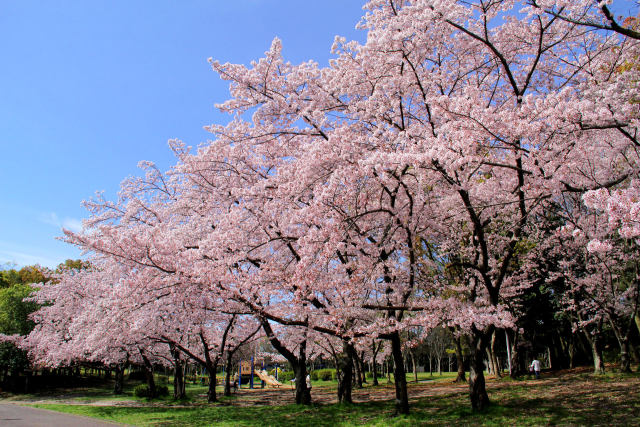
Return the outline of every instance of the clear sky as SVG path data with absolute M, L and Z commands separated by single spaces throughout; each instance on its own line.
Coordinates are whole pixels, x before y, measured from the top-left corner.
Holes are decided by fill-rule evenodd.
M 208 139 L 203 126 L 229 120 L 215 110 L 214 104 L 228 99 L 228 86 L 208 67 L 207 58 L 246 64 L 261 57 L 276 36 L 283 40 L 283 56 L 295 64 L 312 58 L 324 66 L 330 57 L 330 50 L 335 34 L 362 41 L 366 35 L 354 27 L 363 13 L 361 0 L 60 0 L 0 0 L 0 245 L 0 264 L 11 262 L 19 266 L 37 263 L 51 268 L 68 258 L 79 258 L 80 251 L 55 239 L 62 234 L 61 227 L 77 229 L 87 215 L 80 203 L 102 190 L 111 198 L 115 197 L 120 183 L 127 176 L 138 173 L 137 162 L 149 159 L 165 170 L 176 162 L 166 143 L 176 137 L 195 147 Z

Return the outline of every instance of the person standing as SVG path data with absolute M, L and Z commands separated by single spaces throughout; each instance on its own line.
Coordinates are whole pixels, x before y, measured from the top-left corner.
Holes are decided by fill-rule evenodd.
M 539 360 L 538 359 L 534 359 L 531 364 L 530 369 L 531 370 L 535 373 L 535 377 L 536 379 L 540 379 L 541 364 Z

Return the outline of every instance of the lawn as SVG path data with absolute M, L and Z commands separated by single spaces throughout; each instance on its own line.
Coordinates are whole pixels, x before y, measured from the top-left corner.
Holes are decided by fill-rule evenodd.
M 640 425 L 640 375 L 609 374 L 596 377 L 585 371 L 571 371 L 552 375 L 547 373 L 542 380 L 490 380 L 487 387 L 493 404 L 486 413 L 475 414 L 470 411 L 465 386 L 451 384 L 450 378 L 410 384 L 411 414 L 407 416 L 394 416 L 393 387 L 384 380 L 380 386 L 354 390 L 354 405 L 336 405 L 334 385 L 325 383 L 325 387 L 314 387 L 313 393 L 315 404 L 309 407 L 292 404 L 292 391 L 287 389 L 242 390 L 230 398 L 222 398 L 221 402 L 210 405 L 205 403 L 200 393 L 193 389 L 192 398 L 189 402 L 158 401 L 154 402 L 134 401 L 117 403 L 107 406 L 51 403 L 37 403 L 32 406 L 100 418 L 125 424 L 167 426 L 173 425 L 188 426 L 215 425 L 225 426 L 292 425 L 342 426 L 361 425 L 381 426 L 422 425 L 600 425 Z

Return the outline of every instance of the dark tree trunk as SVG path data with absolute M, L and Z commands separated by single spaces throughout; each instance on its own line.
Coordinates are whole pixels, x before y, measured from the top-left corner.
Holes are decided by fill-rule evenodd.
M 296 378 L 296 403 L 299 404 L 309 405 L 311 402 L 311 398 L 310 389 L 306 385 L 306 375 L 307 377 L 306 363 L 301 363 L 297 362 L 293 367 Z
M 362 380 L 362 383 L 365 384 L 367 383 L 364 359 L 364 352 L 363 350 L 359 356 L 358 354 L 357 361 L 359 364 L 360 368 L 360 372 Z
M 351 356 L 352 362 L 354 369 L 356 388 L 360 389 L 363 387 L 361 367 L 359 361 L 358 355 L 355 349 L 352 345 L 349 345 L 349 352 Z
M 493 329 L 491 326 L 490 330 L 480 331 L 474 328 L 473 331 L 470 360 L 469 386 L 470 400 L 473 411 L 482 411 L 486 409 L 490 403 L 486 389 L 484 373 L 484 358 L 486 346 Z
M 217 358 L 207 364 L 207 368 L 209 379 L 208 394 L 207 392 L 208 403 L 217 402 L 216 385 L 217 380 L 216 376 L 217 366 Z
M 516 330 L 514 334 L 513 340 L 510 342 L 511 346 L 511 375 L 510 373 L 511 378 L 515 379 L 522 375 L 521 365 L 520 360 L 520 355 L 518 343 L 519 335 Z
M 379 351 L 380 347 L 376 346 L 375 340 L 372 344 L 372 355 L 373 353 L 372 361 L 372 365 L 373 385 L 375 386 L 379 385 L 378 378 L 377 366 L 376 361 L 376 357 Z
M 173 385 L 174 389 L 173 394 L 174 399 L 181 399 L 185 398 L 185 389 L 183 371 L 183 363 L 179 349 L 174 345 L 170 343 L 170 351 L 172 355 L 173 359 L 174 375 Z
M 396 411 L 400 414 L 408 414 L 409 410 L 407 386 L 406 377 L 404 369 L 404 361 L 402 353 L 400 336 L 398 331 L 396 331 L 391 334 L 391 339 L 392 353 L 394 361 L 394 379 L 396 395 Z
M 336 362 L 338 385 L 338 389 L 337 391 L 339 403 L 352 403 L 352 385 L 353 361 L 349 349 L 349 344 L 343 341 L 343 351 L 336 355 Z
M 155 384 L 152 365 L 149 360 L 145 355 L 143 350 L 139 350 L 141 356 L 143 361 L 145 376 L 149 390 L 149 398 L 153 398 L 157 397 L 157 392 Z
M 225 366 L 225 375 L 224 392 L 224 396 L 231 396 L 231 382 L 232 360 L 232 354 L 233 353 L 229 352 L 227 354 Z
M 123 393 L 124 373 L 126 367 L 126 363 L 120 363 L 115 366 L 115 371 L 114 394 L 119 395 Z
M 630 350 L 630 343 L 629 345 L 630 338 L 631 324 L 629 324 L 625 334 L 613 327 L 617 339 L 618 339 L 620 350 L 620 372 L 631 373 L 631 369 Z
M 285 347 L 275 335 L 271 326 L 266 319 L 260 319 L 262 327 L 269 341 L 278 352 L 285 357 L 292 367 L 296 376 L 296 403 L 299 404 L 311 405 L 311 396 L 310 389 L 307 388 L 306 383 L 307 370 L 306 369 L 306 340 L 300 343 L 298 349 L 298 355 L 296 355 Z
M 375 361 L 375 357 L 372 363 L 372 377 L 373 377 L 372 381 L 372 385 L 374 386 L 378 386 L 379 384 L 378 379 L 377 364 Z
M 457 368 L 457 376 L 454 382 L 459 383 L 466 382 L 464 364 L 461 341 L 461 337 L 454 337 L 455 349 L 455 353 Z
M 418 378 L 417 367 L 414 352 L 412 351 L 409 352 L 411 358 L 413 374 L 414 376 L 414 382 L 418 383 Z

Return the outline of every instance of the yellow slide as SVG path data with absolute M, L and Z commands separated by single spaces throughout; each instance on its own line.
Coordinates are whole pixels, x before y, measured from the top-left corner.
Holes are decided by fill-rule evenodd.
M 283 384 L 281 383 L 274 378 L 274 376 L 268 374 L 266 370 L 255 370 L 255 372 L 262 381 L 271 386 L 279 387 Z

